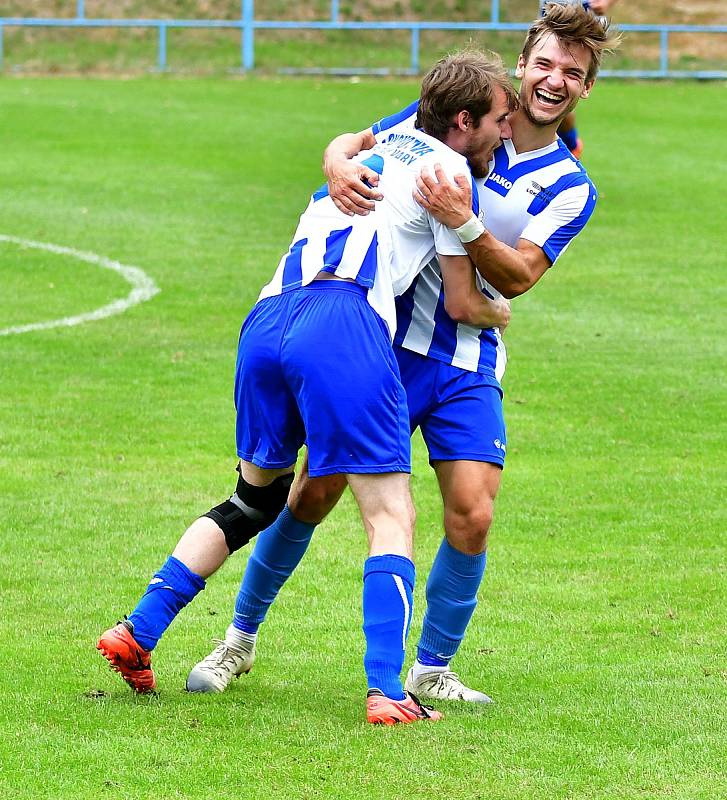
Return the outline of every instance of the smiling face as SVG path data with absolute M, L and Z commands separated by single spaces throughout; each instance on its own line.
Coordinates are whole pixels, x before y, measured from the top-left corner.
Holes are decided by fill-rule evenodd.
M 591 54 L 587 48 L 578 44 L 564 44 L 553 34 L 547 34 L 534 44 L 526 61 L 520 56 L 515 76 L 521 80 L 520 97 L 521 108 L 532 124 L 543 127 L 558 124 L 577 104 L 579 99 L 588 97 L 594 81 L 585 82 L 591 62 Z
M 512 134 L 509 123 L 507 118 L 510 110 L 509 100 L 505 92 L 499 87 L 495 89 L 490 111 L 481 117 L 476 128 L 472 123 L 471 116 L 464 131 L 467 136 L 466 142 L 460 151 L 468 160 L 472 174 L 476 178 L 485 177 L 489 171 L 489 162 L 495 149 L 500 143 L 503 138 L 511 138 Z

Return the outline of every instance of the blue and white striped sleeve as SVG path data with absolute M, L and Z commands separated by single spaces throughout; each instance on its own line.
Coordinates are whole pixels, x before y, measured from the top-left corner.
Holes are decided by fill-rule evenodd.
M 565 176 L 561 186 L 555 185 L 533 200 L 528 211 L 534 216 L 520 236 L 542 248 L 552 265 L 565 251 L 571 242 L 585 226 L 594 211 L 598 196 L 595 187 L 583 172 L 575 176 Z
M 373 124 L 371 128 L 375 136 L 398 125 L 415 117 L 417 112 L 419 100 L 418 99 L 400 111 L 396 113 L 383 118 Z M 411 126 L 413 128 L 413 121 Z

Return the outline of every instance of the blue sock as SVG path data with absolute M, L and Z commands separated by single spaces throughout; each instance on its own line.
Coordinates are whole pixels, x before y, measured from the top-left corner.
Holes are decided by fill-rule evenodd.
M 445 538 L 441 544 L 431 569 L 426 588 L 427 606 L 417 656 L 420 663 L 433 666 L 446 666 L 455 654 L 464 636 L 465 631 L 477 604 L 477 592 L 485 572 L 486 552 L 475 555 L 464 554 L 452 547 Z
M 254 634 L 264 620 L 268 609 L 277 596 L 283 585 L 300 561 L 307 549 L 316 526 L 297 520 L 286 506 L 273 524 L 258 535 L 253 551 L 248 561 L 236 602 L 232 625 L 240 630 Z
M 133 636 L 140 646 L 146 650 L 152 650 L 178 613 L 185 606 L 206 586 L 203 578 L 189 570 L 187 566 L 173 556 L 169 556 L 165 563 L 155 574 L 148 586 L 145 593 L 128 619 L 134 626 Z
M 577 146 L 578 133 L 575 127 L 568 131 L 563 133 L 558 134 L 563 141 L 571 152 L 575 150 Z
M 405 695 L 400 679 L 400 675 L 404 660 L 406 639 L 409 631 L 413 601 L 413 589 L 415 581 L 415 566 L 409 558 L 396 555 L 371 556 L 365 562 L 363 580 L 363 628 L 366 640 L 364 663 L 369 689 L 376 688 L 381 690 L 386 696 L 396 700 L 404 699 Z

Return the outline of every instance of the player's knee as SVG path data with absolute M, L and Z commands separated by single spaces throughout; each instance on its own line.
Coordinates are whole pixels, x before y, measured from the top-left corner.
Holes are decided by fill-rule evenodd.
M 222 529 L 229 552 L 234 552 L 249 542 L 255 535 L 269 526 L 278 516 L 285 505 L 294 476 L 290 473 L 276 478 L 269 486 L 260 487 L 249 484 L 240 475 L 235 492 L 229 499 L 210 510 L 204 516 L 213 520 Z
M 346 486 L 345 476 L 339 475 L 332 475 L 318 478 L 308 478 L 301 481 L 294 487 L 288 499 L 288 505 L 291 512 L 296 519 L 311 524 L 320 524 L 337 503 Z
M 487 547 L 487 540 L 493 517 L 493 504 L 489 502 L 480 502 L 471 506 L 445 510 L 445 529 L 448 541 L 456 549 L 467 554 L 473 555 L 483 552 Z

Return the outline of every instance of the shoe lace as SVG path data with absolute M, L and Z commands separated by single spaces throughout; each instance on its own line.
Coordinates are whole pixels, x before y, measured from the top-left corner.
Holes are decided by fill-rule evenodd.
M 213 651 L 205 660 L 205 667 L 214 673 L 219 676 L 235 666 L 235 659 L 243 657 L 245 655 L 242 651 L 223 640 L 213 639 L 213 641 L 217 646 Z
M 460 693 L 466 688 L 456 672 L 448 670 L 437 673 L 436 678 L 432 682 L 432 688 L 442 689 L 449 694 Z
M 418 707 L 419 711 L 421 711 L 423 716 L 427 717 L 427 718 L 431 717 L 430 712 L 434 710 L 432 706 L 424 705 L 415 695 L 408 691 L 409 698 L 410 697 Z

